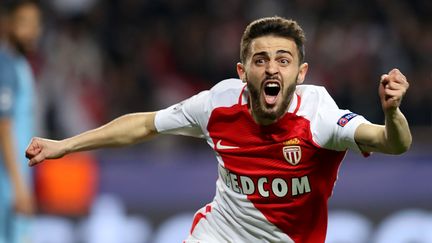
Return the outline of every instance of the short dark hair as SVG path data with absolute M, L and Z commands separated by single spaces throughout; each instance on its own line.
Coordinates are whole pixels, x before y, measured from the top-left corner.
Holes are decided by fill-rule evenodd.
M 39 6 L 39 1 L 37 0 L 5 0 L 2 11 L 4 14 L 9 15 L 13 14 L 16 10 L 23 6 L 28 5 L 32 5 Z
M 273 17 L 267 17 L 258 19 L 250 23 L 246 28 L 243 34 L 240 45 L 240 59 L 242 63 L 245 63 L 250 51 L 250 45 L 253 39 L 264 36 L 272 35 L 280 37 L 292 38 L 296 44 L 298 52 L 299 59 L 299 63 L 303 62 L 305 56 L 304 43 L 306 40 L 305 35 L 303 30 L 297 22 L 293 20 L 275 16 Z

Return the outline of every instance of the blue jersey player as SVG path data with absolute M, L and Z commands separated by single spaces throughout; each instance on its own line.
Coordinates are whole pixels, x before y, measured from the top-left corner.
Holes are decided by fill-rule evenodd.
M 2 13 L 2 20 L 4 28 L 3 38 L 0 45 L 0 243 L 20 243 L 29 241 L 29 217 L 34 211 L 33 197 L 30 185 L 30 172 L 26 164 L 26 160 L 23 155 L 28 141 L 34 134 L 34 84 L 33 75 L 25 55 L 33 49 L 40 33 L 40 12 L 38 6 L 30 1 L 13 1 L 11 5 L 6 7 Z

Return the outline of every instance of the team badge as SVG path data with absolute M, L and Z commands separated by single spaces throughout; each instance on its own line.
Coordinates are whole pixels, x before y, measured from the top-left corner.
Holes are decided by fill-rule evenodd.
M 296 165 L 300 162 L 302 153 L 301 152 L 301 147 L 299 146 L 286 146 L 284 147 L 283 148 L 283 154 L 285 158 L 287 161 L 288 162 L 293 165 Z

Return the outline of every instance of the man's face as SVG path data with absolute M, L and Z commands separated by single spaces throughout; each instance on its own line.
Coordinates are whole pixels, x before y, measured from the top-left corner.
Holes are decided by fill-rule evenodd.
M 11 41 L 16 46 L 18 50 L 25 53 L 30 51 L 34 49 L 41 32 L 41 15 L 38 7 L 32 4 L 26 4 L 21 6 L 11 15 L 9 28 Z
M 296 85 L 303 82 L 308 67 L 307 63 L 299 64 L 299 57 L 296 44 L 292 39 L 270 35 L 257 38 L 252 40 L 248 57 L 245 64 L 237 64 L 237 70 L 239 75 L 242 80 L 247 82 L 247 86 L 250 93 L 250 106 L 251 112 L 256 122 L 262 125 L 267 125 L 276 121 L 284 115 L 292 98 Z

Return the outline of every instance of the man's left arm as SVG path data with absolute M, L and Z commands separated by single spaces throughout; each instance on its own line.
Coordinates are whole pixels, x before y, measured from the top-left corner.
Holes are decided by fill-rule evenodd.
M 412 138 L 408 123 L 405 117 L 399 108 L 403 97 L 408 89 L 409 84 L 405 76 L 397 69 L 393 69 L 387 74 L 382 75 L 379 87 L 379 94 L 381 103 L 385 116 L 385 125 L 367 124 L 363 124 L 359 125 L 355 132 L 354 138 L 360 148 L 364 152 L 379 152 L 391 154 L 400 154 L 407 151 L 411 145 Z

